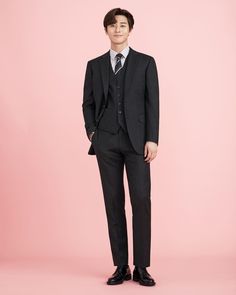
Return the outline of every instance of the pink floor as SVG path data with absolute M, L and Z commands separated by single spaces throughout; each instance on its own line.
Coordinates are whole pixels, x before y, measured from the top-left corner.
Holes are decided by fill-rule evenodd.
M 0 295 L 29 295 L 63 294 L 67 295 L 92 294 L 117 294 L 121 292 L 126 292 L 122 294 L 142 294 L 146 291 L 148 294 L 171 295 L 179 294 L 184 295 L 212 295 L 236 295 L 236 259 L 228 257 L 207 257 L 185 258 L 163 258 L 153 259 L 151 267 L 146 268 L 155 279 L 158 284 L 154 287 L 148 287 L 140 286 L 137 282 L 129 281 L 125 282 L 121 285 L 111 286 L 106 285 L 106 278 L 111 275 L 115 268 L 112 264 L 107 262 L 107 259 L 90 258 L 56 259 L 50 259 L 0 260 Z M 134 265 L 130 264 L 132 271 Z

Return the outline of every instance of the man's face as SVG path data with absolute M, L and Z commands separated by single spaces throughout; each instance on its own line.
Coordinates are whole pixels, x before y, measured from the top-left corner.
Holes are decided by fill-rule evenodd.
M 106 33 L 109 37 L 112 43 L 117 44 L 121 44 L 127 41 L 130 32 L 129 29 L 129 25 L 126 17 L 122 15 L 117 15 L 115 16 L 116 22 L 115 24 L 111 24 L 107 26 L 107 29 Z

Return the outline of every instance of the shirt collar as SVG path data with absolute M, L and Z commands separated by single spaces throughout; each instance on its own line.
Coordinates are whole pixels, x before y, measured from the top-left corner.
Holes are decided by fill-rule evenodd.
M 128 46 L 124 48 L 120 53 L 126 58 L 129 52 L 129 48 L 130 50 L 129 46 Z M 117 52 L 112 49 L 110 49 L 110 56 L 112 60 L 113 60 L 117 59 L 115 57 L 118 52 Z

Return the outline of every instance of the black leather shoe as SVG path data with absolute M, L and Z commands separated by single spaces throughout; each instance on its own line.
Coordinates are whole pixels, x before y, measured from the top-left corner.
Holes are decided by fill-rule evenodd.
M 147 286 L 154 286 L 156 284 L 154 280 L 151 276 L 147 271 L 145 267 L 138 267 L 136 265 L 133 271 L 133 280 L 137 282 L 139 282 L 140 285 Z
M 113 285 L 122 284 L 124 280 L 130 280 L 131 278 L 131 272 L 128 264 L 123 266 L 117 266 L 116 270 L 115 271 L 109 279 L 108 278 L 107 284 L 109 285 Z

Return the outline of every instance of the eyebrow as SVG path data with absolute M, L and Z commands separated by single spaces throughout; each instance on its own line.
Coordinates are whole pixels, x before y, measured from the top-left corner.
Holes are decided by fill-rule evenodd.
M 119 22 L 122 24 L 129 24 L 126 22 Z M 115 24 L 115 23 L 114 22 L 114 24 Z

